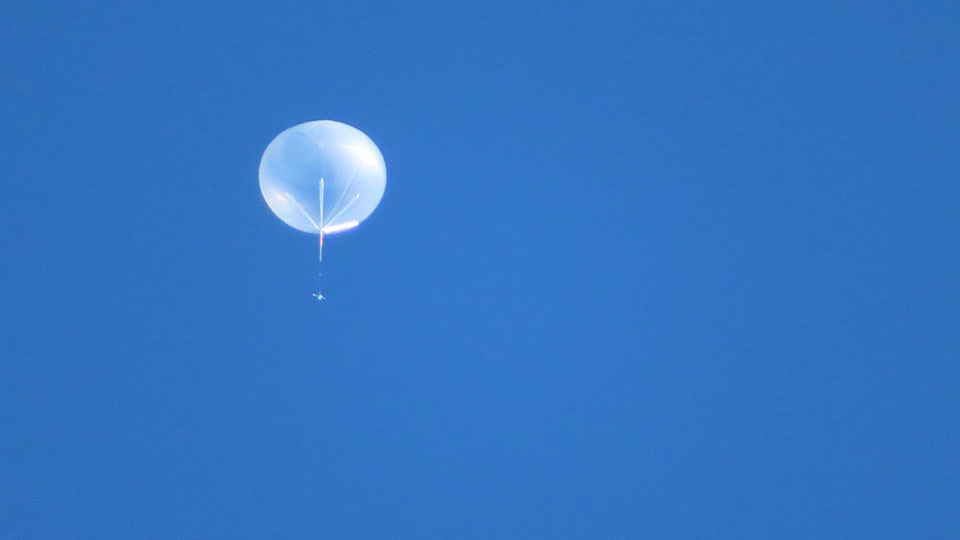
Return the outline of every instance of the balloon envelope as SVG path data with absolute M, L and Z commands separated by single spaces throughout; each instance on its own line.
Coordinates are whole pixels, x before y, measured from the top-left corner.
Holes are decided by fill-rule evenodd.
M 336 121 L 320 120 L 296 125 L 280 133 L 267 147 L 260 161 L 259 179 L 262 195 L 274 214 L 287 224 L 304 232 L 317 233 L 320 226 L 326 234 L 350 228 L 369 216 L 380 202 L 384 192 L 386 180 L 386 169 L 382 155 L 372 140 L 357 128 Z M 322 215 L 320 209 L 320 178 L 324 186 Z

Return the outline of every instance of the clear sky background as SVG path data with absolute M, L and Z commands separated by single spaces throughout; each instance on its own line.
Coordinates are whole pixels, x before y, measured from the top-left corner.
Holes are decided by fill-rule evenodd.
M 12 2 L 0 14 L 0 303 L 0 538 L 38 538 L 390 538 L 960 538 L 960 10 L 955 2 L 614 2 L 258 3 Z M 336 119 L 361 128 L 379 144 L 388 165 L 387 192 L 377 212 L 357 230 L 330 239 L 325 249 L 325 303 L 315 302 L 315 238 L 287 227 L 272 215 L 258 192 L 257 166 L 263 149 L 281 129 L 314 119 Z

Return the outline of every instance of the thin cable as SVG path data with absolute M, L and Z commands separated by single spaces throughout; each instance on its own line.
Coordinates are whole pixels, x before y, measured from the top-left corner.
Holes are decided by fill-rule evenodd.
M 355 197 L 344 206 L 340 211 L 335 214 L 329 219 L 327 223 L 335 223 L 338 218 L 343 214 L 355 203 L 359 200 L 361 194 L 357 193 Z M 325 226 L 322 228 L 326 229 L 331 227 Z
M 350 190 L 350 188 L 356 177 L 359 172 L 360 165 L 358 164 L 353 173 L 350 180 L 344 189 L 339 196 L 331 211 L 331 213 L 337 212 L 337 210 L 343 199 Z M 327 224 L 322 221 L 321 220 L 321 224 L 325 226 Z M 331 219 L 327 221 L 333 221 L 333 217 Z
M 285 192 L 285 194 L 294 204 L 302 214 L 318 231 L 321 229 L 308 213 L 304 209 L 289 192 Z
M 316 298 L 321 301 L 324 297 L 322 294 L 322 265 L 323 247 L 324 233 L 322 227 L 318 227 L 318 286 Z M 319 219 L 320 223 L 323 223 L 324 210 L 324 193 L 325 183 L 322 177 L 319 180 Z

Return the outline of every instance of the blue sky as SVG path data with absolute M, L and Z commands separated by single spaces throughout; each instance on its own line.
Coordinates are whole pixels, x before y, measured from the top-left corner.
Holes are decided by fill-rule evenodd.
M 474 2 L 406 4 L 290 2 L 185 4 L 12 2 L 0 19 L 0 154 L 5 171 L 0 218 L 0 536 L 7 538 L 939 538 L 960 537 L 960 182 L 960 35 L 960 10 L 949 2 L 616 3 Z M 326 244 L 324 275 L 328 302 L 314 302 L 315 239 L 282 225 L 262 201 L 256 180 L 260 153 L 278 132 L 297 123 L 328 117 L 358 126 L 379 144 L 389 169 L 386 196 L 371 219 Z

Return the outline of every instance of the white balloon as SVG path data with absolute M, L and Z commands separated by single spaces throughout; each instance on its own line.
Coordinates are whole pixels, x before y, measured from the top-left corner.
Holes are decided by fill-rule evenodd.
M 375 143 L 363 132 L 346 124 L 329 120 L 321 120 L 299 124 L 280 133 L 266 148 L 260 162 L 259 179 L 262 195 L 273 213 L 288 225 L 302 231 L 317 234 L 322 228 L 324 236 L 354 227 L 372 213 L 382 199 L 386 182 L 385 162 Z

